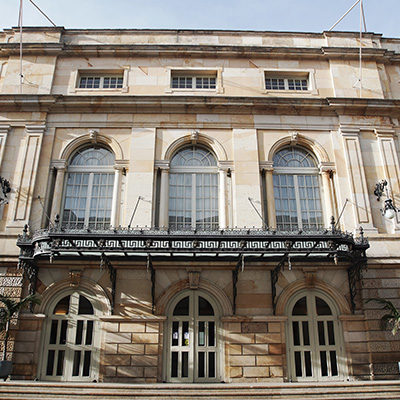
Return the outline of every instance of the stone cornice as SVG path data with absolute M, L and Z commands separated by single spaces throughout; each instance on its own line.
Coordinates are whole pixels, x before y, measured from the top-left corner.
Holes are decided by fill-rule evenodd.
M 140 113 L 163 114 L 167 113 L 178 114 L 202 114 L 200 113 L 253 115 L 264 114 L 299 115 L 328 116 L 336 117 L 340 115 L 369 116 L 387 116 L 400 118 L 400 100 L 341 98 L 299 98 L 277 97 L 237 97 L 215 96 L 173 96 L 169 95 L 153 96 L 108 95 L 76 96 L 52 95 L 0 95 L 0 111 L 5 112 L 27 112 L 39 111 L 53 113 Z
M 44 42 L 46 43 L 23 43 L 23 52 L 28 55 L 45 54 L 63 56 L 94 56 L 98 57 L 119 56 L 123 57 L 135 55 L 135 57 L 163 56 L 174 57 L 192 57 L 215 58 L 215 53 L 220 57 L 245 57 L 269 59 L 287 59 L 296 58 L 325 60 L 330 59 L 358 59 L 360 50 L 356 47 L 336 47 L 326 46 L 320 47 L 266 46 L 244 45 L 231 45 L 183 44 L 75 44 Z M 400 55 L 392 51 L 381 48 L 363 48 L 363 60 L 368 61 L 380 61 L 385 62 L 399 61 Z M 0 43 L 0 55 L 18 55 L 20 50 L 19 43 Z

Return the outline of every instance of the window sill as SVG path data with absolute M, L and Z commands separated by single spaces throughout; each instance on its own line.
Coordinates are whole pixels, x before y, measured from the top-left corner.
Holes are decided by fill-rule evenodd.
M 319 94 L 317 89 L 309 90 L 268 90 L 264 89 L 260 92 L 264 95 L 273 95 L 280 94 L 278 95 L 284 94 L 288 95 L 289 94 L 293 94 L 297 96 L 302 95 L 311 95 L 315 96 Z

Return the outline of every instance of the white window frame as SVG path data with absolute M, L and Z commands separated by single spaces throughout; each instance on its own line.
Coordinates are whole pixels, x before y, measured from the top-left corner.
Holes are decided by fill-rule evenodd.
M 167 82 L 168 86 L 165 90 L 165 93 L 184 93 L 184 94 L 201 92 L 202 93 L 223 93 L 224 91 L 222 84 L 222 68 L 211 69 L 205 68 L 179 68 L 167 67 Z M 177 77 L 183 77 L 192 79 L 192 88 L 172 88 L 173 78 Z M 215 78 L 215 88 L 196 88 L 196 78 Z
M 343 328 L 338 317 L 340 315 L 338 307 L 331 299 L 318 289 L 311 290 L 307 289 L 297 293 L 291 298 L 287 304 L 285 314 L 288 318 L 286 323 L 287 341 L 288 376 L 289 380 L 294 382 L 307 381 L 343 381 L 348 377 L 347 364 L 344 349 L 344 345 Z M 296 376 L 295 355 L 295 350 L 303 354 L 308 350 L 311 354 L 311 359 L 313 371 L 312 376 Z M 331 375 L 330 365 L 328 360 L 328 375 L 322 377 L 320 361 L 318 351 L 336 351 L 336 355 L 338 375 Z M 309 345 L 300 344 L 295 346 L 294 341 L 293 324 L 294 320 L 300 323 L 307 321 L 310 341 Z M 327 321 L 333 322 L 335 345 L 330 345 L 327 336 L 327 332 L 325 328 L 325 345 L 319 345 L 317 322 L 323 322 L 324 326 Z M 304 297 L 307 299 L 307 309 L 314 312 L 309 315 L 292 316 L 293 309 L 297 301 Z M 332 313 L 331 315 L 317 315 L 314 301 L 317 296 L 327 303 Z M 300 327 L 300 341 L 304 340 Z
M 168 309 L 168 320 L 166 324 L 166 330 L 164 346 L 163 369 L 164 380 L 169 382 L 194 383 L 202 383 L 221 382 L 223 379 L 223 350 L 224 346 L 221 331 L 220 317 L 221 313 L 217 303 L 211 296 L 204 292 L 199 290 L 185 290 L 177 295 L 172 301 Z M 171 377 L 172 337 L 173 322 L 179 322 L 179 326 L 183 321 L 189 322 L 189 345 L 185 346 L 179 345 L 174 347 L 174 350 L 180 353 L 186 350 L 189 352 L 189 377 Z M 207 375 L 203 378 L 196 377 L 195 373 L 197 370 L 196 364 L 198 351 L 215 351 L 215 378 L 208 378 Z M 198 339 L 198 327 L 196 323 L 200 321 L 211 321 L 215 323 L 215 346 L 199 346 Z M 198 305 L 199 297 L 203 297 L 212 305 L 214 312 L 214 316 L 198 316 Z M 189 297 L 189 315 L 185 316 L 180 316 L 172 315 L 177 304 L 186 297 Z M 180 326 L 178 340 L 182 340 L 182 330 Z
M 86 70 L 88 69 L 73 70 L 71 74 L 69 86 L 69 93 L 94 92 L 92 91 L 108 93 L 111 92 L 113 93 L 118 92 L 128 92 L 128 78 L 130 67 L 123 67 L 123 69 L 117 70 L 94 69 Z M 82 77 L 99 77 L 101 81 L 100 88 L 80 88 L 80 82 Z M 103 88 L 104 78 L 113 78 L 115 77 L 122 77 L 123 79 L 122 88 Z
M 262 76 L 262 93 L 265 94 L 275 95 L 278 94 L 290 94 L 299 95 L 303 94 L 317 95 L 318 91 L 316 87 L 315 76 L 315 69 L 303 69 L 299 70 L 289 69 L 281 70 L 283 69 L 264 69 Z M 308 87 L 307 90 L 293 90 L 289 89 L 288 79 L 307 79 L 308 83 Z M 283 89 L 266 89 L 266 81 L 268 78 L 277 79 L 283 79 L 285 88 Z
M 43 329 L 42 348 L 39 369 L 40 379 L 47 381 L 82 381 L 91 382 L 98 379 L 99 371 L 99 360 L 101 333 L 100 331 L 101 327 L 99 318 L 101 315 L 100 309 L 95 297 L 89 293 L 78 290 L 68 290 L 59 294 L 50 302 L 47 313 L 47 317 Z M 72 376 L 73 358 L 71 356 L 75 350 L 85 349 L 90 348 L 93 353 L 89 376 Z M 58 376 L 56 375 L 46 375 L 48 353 L 49 347 L 55 350 L 65 350 L 63 374 Z M 83 319 L 86 321 L 93 321 L 93 336 L 91 345 L 87 345 L 83 344 L 79 345 L 74 345 L 74 336 L 76 333 L 78 319 Z M 65 345 L 59 344 L 49 345 L 52 320 L 67 320 L 67 333 Z M 54 315 L 53 311 L 58 302 L 66 296 L 71 296 L 70 302 L 70 308 L 71 312 L 67 315 Z M 83 314 L 80 316 L 77 312 L 77 304 L 78 296 L 84 296 L 92 305 L 94 313 L 89 315 Z M 60 332 L 56 332 L 59 338 Z

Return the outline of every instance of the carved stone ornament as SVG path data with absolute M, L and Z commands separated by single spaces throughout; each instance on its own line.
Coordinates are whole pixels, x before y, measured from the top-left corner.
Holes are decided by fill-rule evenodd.
M 290 133 L 291 139 L 291 144 L 294 145 L 298 143 L 299 137 L 299 133 L 297 132 L 292 132 Z
M 70 281 L 70 286 L 78 286 L 80 285 L 80 281 L 82 273 L 82 271 L 80 270 L 71 270 L 73 271 L 69 271 Z
M 196 143 L 198 140 L 199 132 L 195 130 L 195 132 L 194 130 L 191 134 L 191 139 L 193 143 Z
M 97 143 L 97 137 L 99 133 L 98 131 L 93 129 L 94 130 L 89 130 L 89 137 L 92 143 Z
M 198 289 L 200 280 L 201 269 L 187 269 L 188 275 L 189 285 L 190 289 L 194 289 L 192 290 Z

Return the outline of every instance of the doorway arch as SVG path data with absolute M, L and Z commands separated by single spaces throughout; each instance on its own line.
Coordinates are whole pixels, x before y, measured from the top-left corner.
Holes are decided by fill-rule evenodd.
M 70 288 L 61 292 L 48 302 L 46 309 L 46 319 L 44 327 L 43 347 L 40 371 L 40 379 L 52 381 L 93 381 L 98 379 L 99 367 L 100 325 L 101 307 L 95 296 L 84 290 Z
M 211 295 L 200 290 L 192 290 L 188 289 L 181 292 L 172 299 L 167 309 L 167 318 L 164 351 L 164 379 L 169 382 L 191 383 L 196 382 L 220 382 L 222 378 L 222 339 L 220 323 L 221 310 L 218 304 Z
M 288 376 L 290 381 L 310 381 L 343 380 L 347 377 L 347 371 L 344 352 L 343 333 L 339 318 L 339 308 L 333 300 L 323 292 L 317 289 L 306 289 L 298 292 L 288 301 L 285 312 L 288 317 L 287 324 L 287 344 Z

